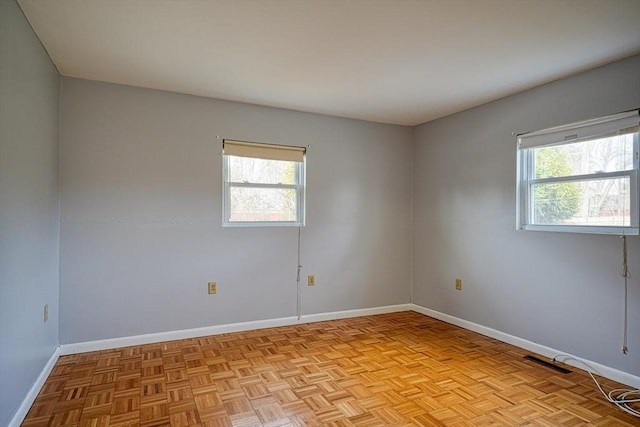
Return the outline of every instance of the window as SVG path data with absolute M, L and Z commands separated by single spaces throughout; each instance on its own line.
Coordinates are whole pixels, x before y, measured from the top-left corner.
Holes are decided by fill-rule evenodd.
M 518 135 L 518 229 L 591 233 L 605 233 L 625 235 L 638 234 L 639 224 L 638 187 L 639 151 L 639 119 L 638 110 L 525 134 Z
M 305 182 L 305 148 L 297 147 L 224 140 L 223 147 L 223 226 L 304 226 Z

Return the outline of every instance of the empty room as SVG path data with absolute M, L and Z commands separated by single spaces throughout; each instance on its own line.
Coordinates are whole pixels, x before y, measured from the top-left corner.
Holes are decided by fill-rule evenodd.
M 0 426 L 640 426 L 640 0 L 0 0 Z

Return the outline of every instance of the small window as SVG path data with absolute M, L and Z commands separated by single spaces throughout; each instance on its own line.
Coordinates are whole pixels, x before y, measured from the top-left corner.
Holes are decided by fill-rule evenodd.
M 296 147 L 223 140 L 223 226 L 304 226 L 305 182 L 305 148 Z
M 638 110 L 525 134 L 518 136 L 518 229 L 530 230 L 637 235 L 639 227 L 638 186 L 639 152 L 639 121 Z

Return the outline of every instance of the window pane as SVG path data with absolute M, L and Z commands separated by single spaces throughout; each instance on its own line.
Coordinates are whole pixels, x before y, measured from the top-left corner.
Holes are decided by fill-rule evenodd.
M 532 190 L 533 224 L 544 225 L 552 225 L 621 226 L 630 226 L 630 177 L 621 177 L 620 178 L 554 183 L 534 184 Z
M 296 162 L 250 158 L 245 157 L 229 156 L 229 182 L 238 182 L 270 184 L 287 184 L 292 185 L 296 183 Z
M 287 221 L 296 222 L 296 191 L 292 189 L 266 188 L 234 187 L 230 186 L 230 221 L 242 222 L 249 221 L 269 222 L 278 221 Z
M 568 176 L 629 170 L 633 169 L 633 133 L 624 135 L 615 136 L 570 144 L 539 148 L 535 149 L 534 170 L 534 175 L 536 179 L 542 178 Z

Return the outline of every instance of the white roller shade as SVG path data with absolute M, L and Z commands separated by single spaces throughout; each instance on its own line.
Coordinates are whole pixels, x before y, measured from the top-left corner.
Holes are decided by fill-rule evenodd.
M 274 160 L 301 162 L 303 161 L 306 149 L 302 147 L 267 144 L 229 140 L 223 140 L 223 154 L 227 155 Z
M 523 134 L 518 137 L 518 145 L 520 149 L 535 147 L 563 144 L 605 136 L 633 132 L 637 132 L 637 128 L 640 123 L 640 118 L 638 110 L 621 113 L 599 118 L 551 128 L 529 133 Z

